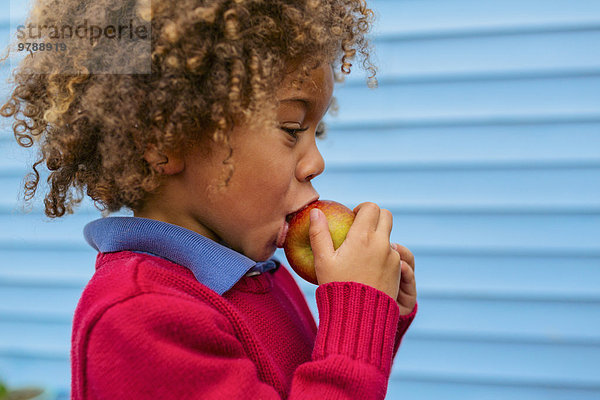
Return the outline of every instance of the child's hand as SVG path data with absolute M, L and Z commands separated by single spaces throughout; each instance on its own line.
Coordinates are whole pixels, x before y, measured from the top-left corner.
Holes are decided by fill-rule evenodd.
M 351 281 L 362 283 L 375 288 L 387 294 L 394 299 L 399 298 L 401 261 L 399 252 L 395 251 L 390 244 L 390 235 L 392 227 L 392 215 L 390 211 L 379 208 L 376 204 L 368 202 L 358 205 L 354 210 L 356 217 L 342 245 L 335 251 L 326 219 L 321 210 L 315 209 L 311 210 L 311 219 L 309 231 L 312 250 L 314 255 L 316 276 L 319 284 L 323 284 L 336 281 L 340 282 Z M 317 220 L 313 220 L 313 212 L 318 212 Z
M 402 260 L 401 273 L 401 281 L 397 301 L 400 307 L 400 315 L 406 315 L 411 313 L 416 303 L 417 298 L 415 274 L 414 275 L 415 265 L 414 255 L 405 247 L 396 243 L 392 243 L 392 247 L 394 247 L 397 252 L 399 252 Z

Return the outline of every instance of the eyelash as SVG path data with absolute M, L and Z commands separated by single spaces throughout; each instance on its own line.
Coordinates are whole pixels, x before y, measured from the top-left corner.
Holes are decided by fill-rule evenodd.
M 282 127 L 281 129 L 283 130 L 296 140 L 297 138 L 297 134 L 301 132 L 308 131 L 309 127 L 297 129 L 289 128 Z M 318 124 L 317 129 L 314 135 L 318 138 L 322 138 L 325 136 L 326 132 L 325 124 L 322 122 Z
M 292 137 L 295 139 L 297 139 L 297 134 L 304 131 L 308 130 L 308 127 L 299 129 L 288 128 L 282 127 L 281 129 L 287 133 Z

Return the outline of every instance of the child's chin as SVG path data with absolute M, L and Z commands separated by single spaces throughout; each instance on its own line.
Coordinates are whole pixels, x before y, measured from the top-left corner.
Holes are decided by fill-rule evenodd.
M 277 248 L 275 244 L 276 243 L 270 243 L 265 246 L 265 247 L 263 251 L 257 253 L 254 257 L 249 257 L 253 260 L 257 262 L 267 261 L 269 259 L 273 256 Z

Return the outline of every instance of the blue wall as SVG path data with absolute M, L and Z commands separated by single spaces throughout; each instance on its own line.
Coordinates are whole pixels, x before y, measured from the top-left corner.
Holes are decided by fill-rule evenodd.
M 314 181 L 323 199 L 333 199 L 351 206 L 371 200 L 394 212 L 393 240 L 409 247 L 416 256 L 420 311 L 396 358 L 387 399 L 587 399 L 600 397 L 600 201 L 600 0 L 582 0 L 378 0 L 372 3 L 379 17 L 374 39 L 379 70 L 379 89 L 368 89 L 361 70 L 335 90 L 340 106 L 339 117 L 326 117 L 331 129 L 320 147 L 326 160 L 326 172 Z M 32 156 L 15 146 L 9 128 L 3 125 L 0 138 L 0 375 L 13 383 L 38 382 L 67 390 L 69 383 L 69 344 L 72 313 L 82 289 L 93 272 L 94 254 L 80 235 L 84 224 L 100 215 L 88 202 L 74 215 L 55 222 L 42 217 L 39 199 L 33 211 L 23 215 L 17 201 L 20 181 Z M 314 286 L 300 282 L 316 315 Z M 0 14 L 2 37 L 8 36 L 8 13 Z

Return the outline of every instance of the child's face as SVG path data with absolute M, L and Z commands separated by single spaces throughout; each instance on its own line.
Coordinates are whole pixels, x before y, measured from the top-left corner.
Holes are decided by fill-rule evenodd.
M 229 137 L 235 169 L 227 187 L 221 192 L 208 195 L 206 189 L 209 184 L 214 184 L 223 178 L 223 163 L 230 151 L 218 145 L 208 158 L 199 151 L 193 151 L 184 159 L 185 167 L 179 177 L 177 188 L 180 192 L 168 206 L 168 221 L 185 227 L 224 244 L 256 261 L 266 260 L 275 252 L 277 239 L 282 233 L 286 216 L 319 197 L 310 181 L 324 170 L 324 161 L 316 145 L 315 130 L 328 109 L 332 96 L 334 83 L 332 69 L 328 64 L 312 71 L 311 75 L 298 90 L 290 86 L 292 76 L 288 76 L 277 92 L 277 121 L 281 128 L 290 129 L 309 128 L 303 132 L 297 132 L 296 137 L 282 129 L 252 129 L 238 125 Z

